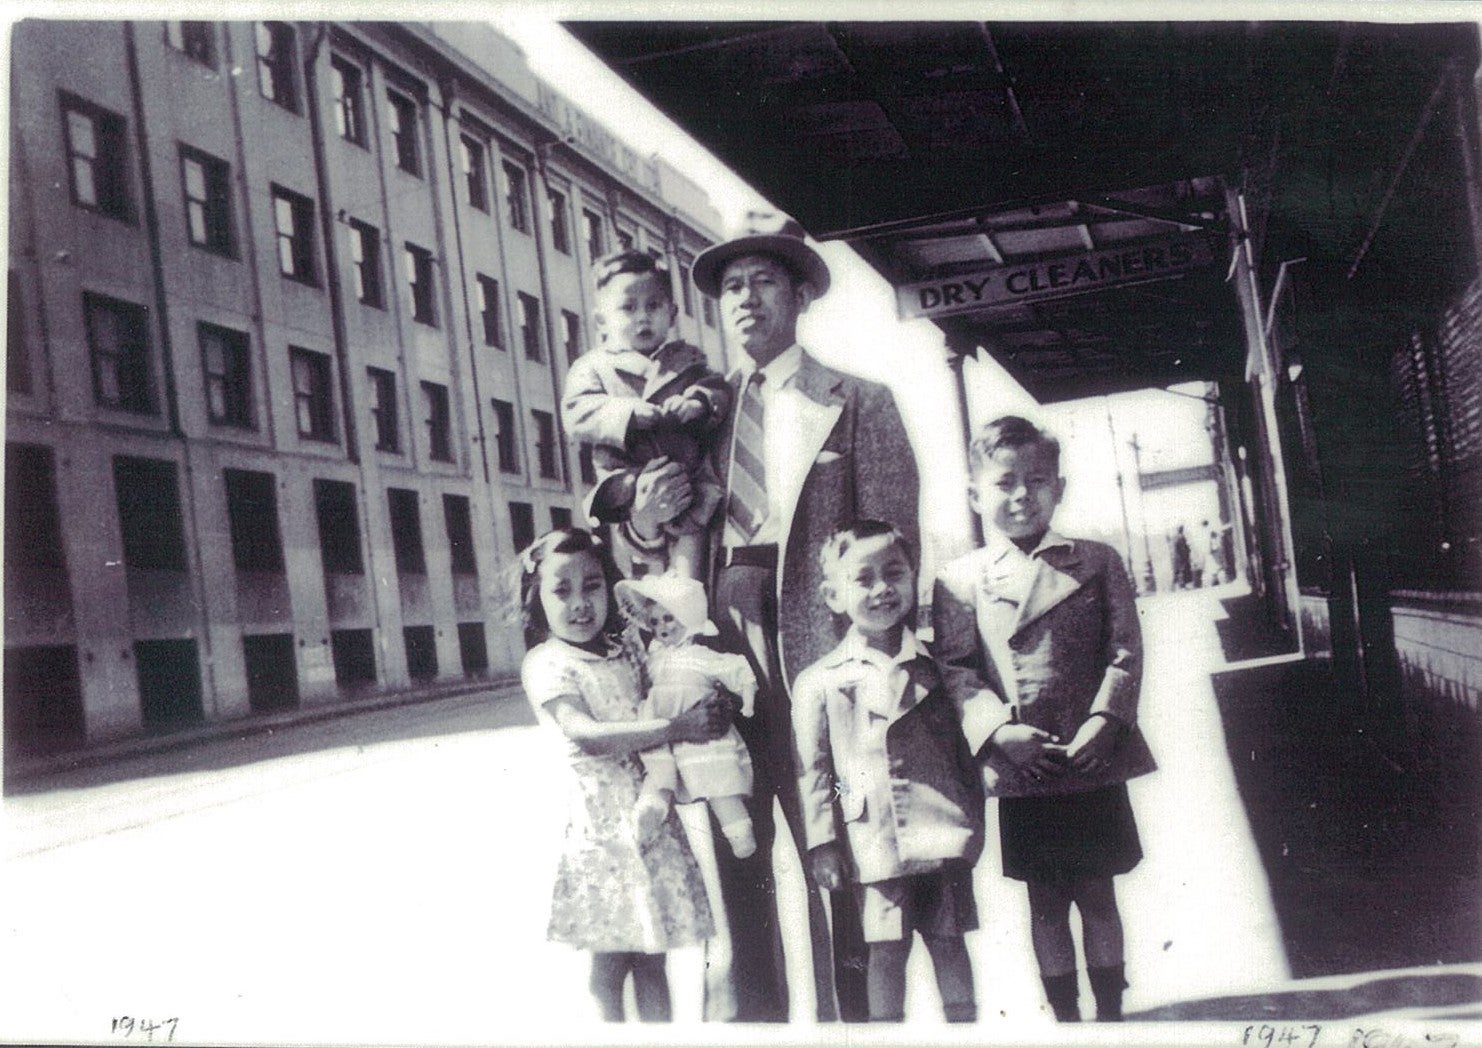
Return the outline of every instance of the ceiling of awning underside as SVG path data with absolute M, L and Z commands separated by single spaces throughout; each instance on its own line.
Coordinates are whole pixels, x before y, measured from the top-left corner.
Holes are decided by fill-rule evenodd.
M 1038 396 L 1050 398 L 1239 373 L 1244 352 L 1234 297 L 1225 281 L 1229 256 L 1225 186 L 1245 189 L 1263 259 L 1307 258 L 1308 272 L 1353 272 L 1410 302 L 1433 292 L 1437 277 L 1470 249 L 1463 188 L 1436 172 L 1456 169 L 1459 114 L 1443 82 L 1465 87 L 1476 67 L 1477 26 L 1298 23 L 687 23 L 587 22 L 568 25 L 582 41 L 730 167 L 819 238 L 848 240 L 895 285 L 991 267 L 1155 241 L 1175 234 L 1207 236 L 1220 247 L 1214 264 L 1159 281 L 950 316 L 938 320 L 953 344 L 986 346 Z

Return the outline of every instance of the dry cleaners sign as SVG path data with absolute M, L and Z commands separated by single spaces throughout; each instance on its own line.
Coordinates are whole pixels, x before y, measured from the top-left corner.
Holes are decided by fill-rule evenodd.
M 901 286 L 897 290 L 899 315 L 903 318 L 936 317 L 1019 302 L 1040 300 L 1173 276 L 1213 263 L 1213 251 L 1209 240 L 1201 236 L 1186 236 L 1133 247 L 1106 249 L 1079 255 L 1001 266 L 940 279 Z

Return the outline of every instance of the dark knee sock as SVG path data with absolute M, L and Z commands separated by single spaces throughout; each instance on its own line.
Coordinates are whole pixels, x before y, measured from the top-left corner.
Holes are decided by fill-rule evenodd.
M 1088 968 L 1088 976 L 1096 1003 L 1098 1021 L 1122 1021 L 1122 1000 L 1123 990 L 1127 987 L 1124 964 L 1109 966 Z
M 1062 975 L 1041 977 L 1047 999 L 1058 1022 L 1080 1022 L 1080 1017 L 1077 1000 L 1078 996 L 1078 975 L 1073 971 Z

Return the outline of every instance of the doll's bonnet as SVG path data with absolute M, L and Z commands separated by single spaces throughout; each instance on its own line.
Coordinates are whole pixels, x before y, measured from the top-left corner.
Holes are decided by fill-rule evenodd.
M 690 635 L 715 635 L 718 631 L 708 616 L 708 602 L 703 585 L 698 580 L 670 575 L 657 575 L 635 580 L 624 580 L 617 583 L 614 591 L 623 614 L 631 621 L 640 626 L 645 625 L 644 617 L 645 600 L 659 604 L 670 612 L 686 629 Z

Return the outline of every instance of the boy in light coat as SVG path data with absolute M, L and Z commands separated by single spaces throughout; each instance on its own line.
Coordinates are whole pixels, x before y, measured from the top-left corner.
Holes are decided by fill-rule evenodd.
M 931 956 L 948 1022 L 972 1022 L 976 1017 L 973 980 L 963 935 L 978 926 L 971 881 L 972 867 L 981 850 L 983 798 L 978 776 L 951 702 L 932 663 L 907 627 L 915 619 L 916 587 L 910 552 L 900 532 L 885 522 L 861 521 L 838 530 L 819 554 L 825 576 L 821 591 L 830 610 L 851 620 L 849 630 L 839 646 L 799 674 L 794 688 L 793 711 L 800 789 L 811 873 L 820 888 L 833 892 L 852 882 L 857 885 L 868 955 L 867 984 L 870 1021 L 901 1021 L 904 1017 L 905 968 L 915 931 L 921 933 Z

